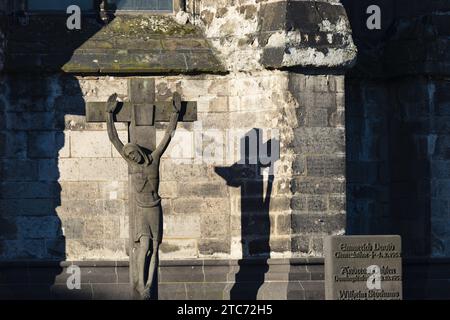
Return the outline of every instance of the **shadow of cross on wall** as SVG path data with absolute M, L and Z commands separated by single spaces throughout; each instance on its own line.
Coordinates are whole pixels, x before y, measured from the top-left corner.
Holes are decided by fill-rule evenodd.
M 270 256 L 270 218 L 269 213 L 271 196 L 274 178 L 274 166 L 279 157 L 279 140 L 271 139 L 263 143 L 263 130 L 255 128 L 246 133 L 240 140 L 240 152 L 241 160 L 229 167 L 216 167 L 215 172 L 225 180 L 228 186 L 240 188 L 241 210 L 241 230 L 242 258 L 239 262 L 239 271 L 236 275 L 235 284 L 230 292 L 230 299 L 256 299 L 260 288 L 264 282 L 264 277 L 268 269 L 267 261 Z M 268 172 L 268 177 L 264 177 L 264 171 Z

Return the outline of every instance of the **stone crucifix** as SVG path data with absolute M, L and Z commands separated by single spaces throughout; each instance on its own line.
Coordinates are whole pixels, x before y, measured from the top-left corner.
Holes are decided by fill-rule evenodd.
M 129 237 L 130 281 L 133 299 L 153 300 L 158 298 L 158 269 L 159 261 L 158 256 L 159 246 L 162 240 L 162 214 L 161 199 L 158 193 L 159 185 L 159 171 L 160 159 L 170 142 L 171 138 L 175 131 L 178 121 L 196 121 L 196 102 L 182 102 L 179 94 L 174 92 L 172 102 L 155 102 L 155 84 L 153 79 L 131 78 L 128 83 L 130 102 L 118 102 L 115 93 L 110 97 L 106 103 L 87 103 L 86 108 L 87 122 L 106 122 L 109 139 L 120 154 L 128 162 L 129 178 L 129 204 L 128 208 L 130 233 Z M 115 126 L 115 121 L 127 122 L 129 127 L 129 143 L 124 144 L 119 138 Z M 166 122 L 170 122 L 160 143 L 156 146 L 156 135 L 155 122 Z

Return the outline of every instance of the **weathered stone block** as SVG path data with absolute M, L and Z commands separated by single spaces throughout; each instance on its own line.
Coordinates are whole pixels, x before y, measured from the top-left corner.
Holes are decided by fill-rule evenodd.
M 45 240 L 46 256 L 46 260 L 52 261 L 57 260 L 62 260 L 66 258 L 65 239 L 64 237 L 58 237 L 60 238 L 46 239 Z
M 291 200 L 291 209 L 299 211 L 306 211 L 308 207 L 307 200 L 307 196 L 303 195 L 295 195 Z
M 288 211 L 290 208 L 290 197 L 276 196 L 272 196 L 270 201 L 269 210 L 271 212 L 281 212 Z
M 195 143 L 195 138 L 192 132 L 182 128 L 179 126 L 169 145 L 163 155 L 162 159 L 170 159 L 175 166 L 179 163 L 191 163 L 194 157 Z M 164 131 L 158 130 L 156 136 L 156 141 L 158 145 L 164 135 Z
M 65 200 L 95 200 L 100 198 L 99 186 L 97 182 L 92 181 L 92 182 L 65 181 L 61 181 L 59 184 L 61 188 L 61 197 Z
M 275 216 L 276 220 L 276 233 L 279 235 L 289 235 L 291 232 L 291 215 L 289 214 L 281 214 Z
M 295 179 L 291 182 L 291 190 L 293 193 L 310 194 L 320 194 L 337 193 L 341 194 L 345 192 L 345 180 L 322 178 L 299 177 Z
M 323 243 L 324 237 L 318 236 L 319 237 L 315 236 L 317 237 L 312 237 L 310 247 L 312 251 L 313 252 L 318 256 L 322 256 L 323 254 L 324 249 L 323 248 Z M 323 279 L 322 277 L 321 279 Z
M 5 217 L 0 217 L 0 239 L 3 240 L 12 240 L 17 239 L 17 228 L 14 217 L 10 217 L 4 216 Z M 0 244 L 0 253 L 2 250 L 2 248 Z
M 329 118 L 329 110 L 324 108 L 319 108 L 312 110 L 308 108 L 305 108 L 305 112 L 306 114 L 304 118 L 304 125 L 307 127 L 327 127 L 329 122 L 328 120 Z
M 14 132 L 0 132 L 0 157 L 5 158 L 25 159 L 27 154 L 27 136 L 26 132 L 20 131 L 16 131 Z
M 329 113 L 328 116 L 328 125 L 332 127 L 341 127 L 345 126 L 345 112 L 342 110 L 337 110 L 337 111 Z
M 3 250 L 0 250 L 0 258 L 3 260 L 13 260 L 24 259 L 22 260 L 44 259 L 46 258 L 45 241 L 41 239 L 37 240 L 32 240 L 22 239 L 20 240 L 8 240 L 2 241 L 0 246 Z
M 111 216 L 111 215 L 101 220 L 103 220 L 103 225 L 104 239 L 112 240 L 116 240 L 118 235 L 120 235 L 120 217 L 116 216 Z
M 62 95 L 55 98 L 52 106 L 57 112 L 67 114 L 79 114 L 84 111 L 85 101 L 82 96 L 79 95 L 80 88 L 77 88 L 79 92 L 73 92 L 72 95 Z M 72 80 L 67 80 L 67 82 L 74 81 Z
M 50 76 L 46 79 L 30 76 L 32 75 L 22 75 L 20 76 L 11 76 L 8 78 L 10 86 L 16 90 L 11 90 L 11 96 L 14 100 L 28 96 L 34 98 L 45 98 L 52 94 L 53 89 L 50 85 L 55 78 Z M 22 85 L 26 82 L 26 83 L 30 85 Z
M 346 219 L 344 214 L 329 215 L 293 214 L 292 217 L 292 229 L 294 233 L 324 233 L 331 234 L 341 232 L 345 230 L 345 225 Z
M 208 89 L 208 93 L 212 95 L 215 95 L 220 97 L 223 96 L 228 96 L 230 87 L 230 82 L 227 80 L 213 80 L 215 81 L 211 81 L 211 83 Z
M 165 239 L 161 245 L 160 249 L 161 253 L 161 258 L 177 258 L 181 257 L 185 258 L 190 257 L 198 257 L 197 240 L 189 240 L 185 239 L 181 240 L 173 239 Z
M 39 172 L 39 180 L 44 181 L 56 181 L 60 178 L 60 173 L 58 167 L 58 160 L 56 159 L 43 159 L 45 160 L 40 160 L 38 161 L 39 167 L 38 166 Z
M 159 193 L 162 198 L 175 198 L 177 195 L 177 184 L 173 181 L 161 181 L 160 184 Z
M 123 200 L 113 200 L 109 199 L 111 200 L 96 200 L 96 206 L 101 214 L 110 215 L 124 215 L 126 212 L 125 204 Z
M 204 103 L 200 100 L 198 103 L 199 103 L 198 112 L 220 113 L 224 113 L 228 111 L 229 109 L 229 98 L 225 96 L 220 96 L 218 97 L 212 97 L 214 98 L 207 97 L 205 101 L 203 101 Z
M 227 190 L 225 184 L 211 183 L 183 183 L 178 185 L 178 195 L 181 197 L 186 197 L 190 196 L 199 197 L 208 197 L 212 198 L 216 197 L 220 198 L 221 197 L 227 197 Z
M 26 216 L 16 217 L 17 233 L 17 237 L 20 239 L 47 239 L 56 238 L 62 235 L 60 219 L 56 216 L 44 216 L 38 217 Z
M 86 218 L 84 225 L 83 235 L 82 239 L 105 239 L 104 235 L 105 231 L 103 223 L 104 223 L 104 219 L 97 217 L 99 218 L 92 219 L 94 218 Z
M 287 4 L 286 1 L 279 1 L 281 2 L 267 4 L 263 5 L 261 9 L 260 17 L 263 18 L 260 23 L 261 25 L 261 31 L 273 31 L 284 30 L 286 22 L 286 8 Z
M 58 166 L 60 175 L 59 179 L 62 181 L 108 181 L 115 180 L 124 181 L 128 179 L 127 168 L 126 162 L 118 158 L 72 158 L 68 159 L 60 159 L 58 162 Z
M 166 181 L 185 181 L 187 180 L 192 181 L 193 179 L 197 181 L 201 179 L 207 179 L 208 176 L 207 171 L 208 170 L 204 165 L 194 164 L 193 165 L 189 164 L 176 164 L 170 161 L 162 162 L 161 169 L 161 180 Z
M 319 196 L 309 195 L 307 200 L 308 202 L 308 211 L 313 212 L 320 212 L 327 211 L 328 207 L 328 197 L 326 196 Z
M 105 158 L 112 157 L 112 146 L 109 140 L 107 133 L 102 131 L 72 131 L 70 140 L 71 146 L 71 156 L 74 158 Z
M 164 222 L 164 233 L 165 237 L 170 238 L 199 238 L 201 234 L 200 229 L 201 231 L 200 216 L 197 214 L 191 214 L 189 215 L 166 215 L 163 220 Z
M 112 257 L 109 259 L 118 260 L 123 260 L 127 259 L 125 252 L 126 243 L 124 239 L 107 240 L 101 239 L 92 238 L 88 239 L 84 239 L 80 240 L 76 239 L 66 239 L 66 259 L 70 261 L 76 261 L 76 257 L 82 256 L 86 260 L 100 260 L 104 259 L 103 257 L 107 256 Z
M 186 198 L 178 198 L 173 200 L 172 203 L 173 211 L 176 213 L 183 213 L 202 212 L 204 207 L 204 201 L 200 198 L 188 197 Z
M 73 200 L 61 199 L 60 205 L 56 209 L 58 216 L 65 217 L 67 216 L 76 217 L 76 216 L 86 218 L 92 216 L 102 211 L 97 207 L 98 203 L 94 200 Z
M 345 130 L 338 128 L 297 128 L 295 131 L 295 140 L 294 144 L 296 152 L 300 154 L 334 154 L 338 153 L 343 154 L 345 151 Z
M 67 239 L 82 239 L 85 221 L 83 218 L 62 218 L 62 226 L 63 234 L 66 238 Z
M 28 133 L 28 157 L 33 158 L 53 158 L 57 155 L 58 151 L 62 147 L 64 143 L 63 136 L 56 134 L 56 131 L 50 131 L 46 132 L 40 131 L 38 132 Z
M 10 159 L 12 160 L 4 160 L 0 162 L 0 175 L 3 181 L 34 181 L 38 180 L 38 162 L 30 160 L 16 160 Z
M 296 155 L 293 162 L 292 167 L 294 176 L 295 175 L 302 175 L 306 174 L 306 159 L 305 157 L 300 155 Z
M 271 252 L 282 253 L 290 252 L 291 250 L 291 240 L 289 236 L 287 237 L 271 237 L 270 242 L 270 248 Z
M 5 215 L 16 215 L 41 216 L 45 216 L 53 213 L 55 209 L 56 205 L 56 199 L 28 199 L 25 201 L 22 199 L 14 199 L 0 200 L 0 208 L 1 212 Z
M 335 195 L 330 195 L 329 198 L 329 209 L 330 211 L 343 212 L 346 210 L 346 198 L 343 194 L 343 196 Z
M 56 198 L 58 195 L 58 187 L 57 183 L 51 182 L 2 182 L 0 185 L 0 198 L 5 199 L 27 199 L 50 198 Z
M 15 113 L 7 113 L 7 129 L 12 130 L 51 130 L 55 128 L 54 117 L 54 112 L 19 112 Z
M 122 239 L 128 239 L 129 237 L 129 215 L 119 216 L 119 238 Z
M 230 254 L 231 252 L 230 244 L 229 239 L 225 238 L 226 239 L 199 239 L 198 248 L 200 256 L 201 255 L 210 256 L 216 254 Z
M 272 190 L 273 194 L 280 195 L 284 195 L 291 194 L 290 188 L 291 180 L 289 176 L 285 177 L 280 177 L 274 181 Z
M 113 181 L 102 182 L 98 182 L 98 186 L 100 194 L 98 198 L 102 199 L 113 200 L 127 200 L 129 195 L 128 186 L 128 181 L 123 181 L 111 180 Z M 91 182 L 87 182 L 87 184 L 91 184 Z
M 309 156 L 306 158 L 307 172 L 307 176 L 321 176 L 325 177 L 340 176 L 344 177 L 345 173 L 345 157 L 317 157 Z
M 310 252 L 310 248 L 311 236 L 307 235 L 298 235 L 293 237 L 292 238 L 291 244 L 292 248 L 292 251 L 295 253 L 309 254 Z
M 330 76 L 329 79 L 328 88 L 329 86 L 329 91 L 339 93 L 344 93 L 345 91 L 345 77 L 343 76 Z
M 215 215 L 203 214 L 201 217 L 201 238 L 221 238 L 225 237 L 229 234 L 230 224 L 230 215 Z
M 333 92 L 327 92 L 329 91 L 323 92 L 322 91 L 316 92 L 307 91 L 305 92 L 301 92 L 297 94 L 298 101 L 301 106 L 306 107 L 311 114 L 319 114 L 319 112 L 325 112 L 331 110 L 335 110 L 337 107 L 336 98 L 336 94 Z M 319 88 L 315 90 L 320 90 Z

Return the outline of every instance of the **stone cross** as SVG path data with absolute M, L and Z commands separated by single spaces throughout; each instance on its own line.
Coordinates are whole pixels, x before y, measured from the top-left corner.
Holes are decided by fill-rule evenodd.
M 130 236 L 129 248 L 130 266 L 130 281 L 133 299 L 157 299 L 158 275 L 158 254 L 159 246 L 162 240 L 162 217 L 161 200 L 158 193 L 159 185 L 159 166 L 161 157 L 167 147 L 174 132 L 178 121 L 192 122 L 197 120 L 197 107 L 195 102 L 182 102 L 179 94 L 175 93 L 171 102 L 155 102 L 155 84 L 153 79 L 133 78 L 128 81 L 129 102 L 117 102 L 117 95 L 112 95 L 107 102 L 86 103 L 86 117 L 88 122 L 107 122 L 109 137 L 114 146 L 127 162 L 129 170 L 129 204 L 128 208 Z M 115 121 L 128 123 L 130 143 L 124 144 L 119 139 L 114 123 Z M 170 122 L 161 143 L 156 146 L 156 135 L 155 122 Z

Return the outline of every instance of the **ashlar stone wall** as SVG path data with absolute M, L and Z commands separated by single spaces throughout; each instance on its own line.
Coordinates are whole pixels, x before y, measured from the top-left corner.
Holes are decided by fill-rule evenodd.
M 157 100 L 168 100 L 175 89 L 181 92 L 183 99 L 198 102 L 198 122 L 180 124 L 161 165 L 161 194 L 163 198 L 165 235 L 162 248 L 162 259 L 199 258 L 232 258 L 270 254 L 274 257 L 320 255 L 322 235 L 343 232 L 345 221 L 344 171 L 343 76 L 309 76 L 278 71 L 262 71 L 254 74 L 240 73 L 223 76 L 181 76 L 154 77 Z M 104 77 L 40 76 L 10 75 L 2 77 L 0 94 L 1 108 L 1 222 L 0 256 L 2 260 L 29 259 L 109 260 L 127 260 L 126 246 L 128 234 L 127 199 L 127 167 L 108 140 L 105 124 L 86 123 L 84 107 L 87 101 L 104 101 L 115 91 L 121 99 L 127 100 L 127 78 Z M 254 128 L 260 129 L 263 135 L 262 144 L 271 138 L 273 143 L 280 142 L 280 153 L 271 155 L 276 164 L 273 178 L 261 171 L 261 166 L 254 164 L 240 164 L 242 138 Z M 126 143 L 128 134 L 125 124 L 118 124 L 119 135 Z M 162 136 L 164 125 L 159 125 L 158 138 Z
M 161 192 L 164 214 L 164 236 L 161 259 L 187 259 L 196 258 L 235 259 L 257 256 L 280 258 L 322 255 L 322 237 L 345 232 L 345 166 L 344 79 L 341 70 L 353 62 L 356 53 L 345 12 L 338 1 L 292 1 L 225 0 L 199 2 L 199 6 L 187 8 L 189 13 L 177 13 L 176 20 L 181 24 L 192 23 L 199 26 L 214 50 L 224 67 L 220 72 L 198 75 L 154 75 L 156 100 L 169 100 L 175 90 L 181 93 L 183 99 L 197 102 L 198 122 L 180 124 L 161 164 Z M 123 101 L 128 98 L 128 79 L 133 76 L 84 76 L 57 73 L 54 65 L 51 73 L 9 73 L 0 79 L 0 260 L 127 260 L 128 207 L 127 167 L 108 141 L 105 124 L 85 122 L 85 102 L 104 101 L 115 91 Z M 125 124 L 118 124 L 120 138 L 126 143 L 128 134 Z M 158 139 L 166 126 L 158 123 Z M 274 162 L 273 172 L 267 167 L 268 160 Z M 95 44 L 86 39 L 86 46 Z

